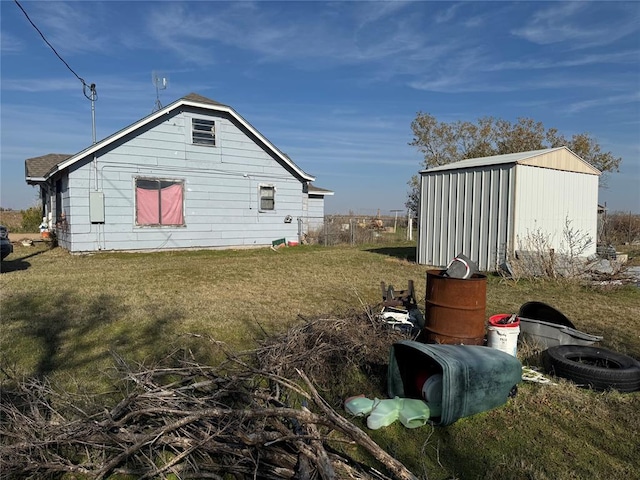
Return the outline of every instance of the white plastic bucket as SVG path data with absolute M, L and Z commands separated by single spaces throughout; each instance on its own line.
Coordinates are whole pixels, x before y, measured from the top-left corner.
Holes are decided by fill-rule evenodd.
M 520 330 L 519 326 L 511 327 L 500 327 L 492 325 L 488 325 L 488 346 L 495 349 L 502 351 L 516 357 L 517 353 L 517 343 Z
M 431 417 L 438 417 L 441 415 L 442 401 L 442 386 L 443 374 L 433 374 L 424 383 L 421 393 L 423 398 L 427 403 L 429 407 Z

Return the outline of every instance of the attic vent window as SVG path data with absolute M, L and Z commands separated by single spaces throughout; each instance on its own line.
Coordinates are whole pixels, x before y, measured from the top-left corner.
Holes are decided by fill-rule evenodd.
M 216 147 L 215 126 L 215 121 L 196 118 L 192 118 L 192 140 L 193 144 L 209 146 Z

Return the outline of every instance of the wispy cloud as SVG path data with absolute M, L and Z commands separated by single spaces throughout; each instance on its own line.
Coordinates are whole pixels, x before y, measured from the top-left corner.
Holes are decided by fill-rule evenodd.
M 91 144 L 91 130 L 86 120 L 89 116 L 81 117 L 71 110 L 65 111 L 59 108 L 50 108 L 40 105 L 22 105 L 2 104 L 2 115 L 12 119 L 12 122 L 3 122 L 2 134 L 3 138 L 12 138 L 11 144 L 19 147 L 13 153 L 6 149 L 3 140 L 3 163 L 8 160 L 22 162 L 24 159 L 49 153 L 74 153 Z M 33 118 L 38 118 L 37 131 L 33 129 Z M 65 121 L 61 122 L 62 117 Z
M 619 2 L 553 2 L 550 7 L 537 11 L 525 25 L 511 30 L 512 34 L 540 45 L 547 45 L 557 43 L 567 43 L 571 48 L 580 49 L 589 47 L 609 45 L 619 39 L 638 31 L 638 9 L 629 3 Z
M 104 6 L 97 2 L 87 2 L 82 4 L 57 2 L 28 2 L 26 10 L 32 20 L 58 52 L 62 54 L 81 53 L 108 53 L 113 46 L 108 29 L 103 21 L 104 13 Z
M 12 54 L 17 53 L 23 50 L 24 46 L 22 40 L 15 36 L 2 31 L 0 34 L 0 49 L 3 54 Z
M 417 89 L 444 91 L 484 91 L 485 87 L 463 80 L 482 68 L 481 61 L 491 64 L 496 63 L 477 47 L 473 39 L 456 30 L 445 33 L 430 25 L 432 4 L 393 2 L 362 2 L 338 4 L 295 3 L 286 5 L 286 16 L 276 8 L 265 8 L 261 3 L 242 3 L 224 4 L 213 12 L 205 8 L 187 9 L 181 4 L 155 4 L 147 23 L 148 31 L 153 40 L 188 64 L 207 65 L 222 61 L 235 49 L 255 64 L 265 63 L 284 64 L 299 70 L 324 70 L 344 66 L 357 66 L 362 68 L 358 82 L 387 82 L 401 77 L 403 83 Z M 436 17 L 436 22 L 446 23 L 446 19 L 453 19 L 460 7 L 455 5 Z M 317 22 L 317 17 L 331 16 L 332 21 Z M 484 15 L 469 16 L 481 22 Z M 504 87 L 491 86 L 491 90 L 504 90 Z
M 503 93 L 521 90 L 522 86 L 495 83 L 488 78 L 481 82 L 478 76 L 474 77 L 460 74 L 448 76 L 444 75 L 433 78 L 422 80 L 417 80 L 409 82 L 409 86 L 417 90 L 445 93 L 465 93 L 484 92 Z
M 398 1 L 376 2 L 361 2 L 355 3 L 353 13 L 356 29 L 362 28 L 371 24 L 376 24 L 381 21 L 386 21 L 391 17 L 395 17 L 398 13 L 403 11 L 413 3 L 411 1 Z
M 269 23 L 262 25 L 260 11 L 252 4 L 239 3 L 231 5 L 217 3 L 215 11 L 203 8 L 202 4 L 195 4 L 195 8 L 188 8 L 183 4 L 174 4 L 156 3 L 146 22 L 148 32 L 153 39 L 165 48 L 177 55 L 186 63 L 211 64 L 221 57 L 219 50 L 222 45 L 229 45 L 248 50 L 268 52 L 287 35 L 286 31 L 271 27 Z
M 325 65 L 357 64 L 386 58 L 406 52 L 412 52 L 424 46 L 424 42 L 410 16 L 400 14 L 405 6 L 402 2 L 356 4 L 354 8 L 342 7 L 341 17 L 330 23 L 317 22 L 315 13 L 309 16 L 308 5 L 318 9 L 317 15 L 330 14 L 313 4 L 287 4 L 287 15 L 280 15 L 278 10 L 273 8 L 266 9 L 259 4 L 246 4 L 241 2 L 218 8 L 213 12 L 202 10 L 187 9 L 182 5 L 158 3 L 148 20 L 148 31 L 153 38 L 188 62 L 197 63 L 212 63 L 219 57 L 219 49 L 231 47 L 258 55 L 258 61 L 282 61 L 292 64 L 302 61 L 306 67 L 320 60 Z M 202 49 L 202 42 L 211 42 L 210 48 Z M 306 12 L 296 10 L 307 6 Z
M 409 86 L 418 90 L 441 92 L 499 92 L 512 91 L 519 87 L 505 82 L 497 82 L 483 73 L 485 66 L 492 63 L 491 53 L 485 47 L 470 47 L 465 48 L 463 43 L 454 50 L 438 59 L 429 63 L 421 72 L 414 72 L 416 77 L 408 82 Z
M 608 107 L 614 105 L 628 104 L 634 102 L 640 102 L 640 92 L 636 92 L 631 94 L 610 96 L 602 96 L 604 97 L 574 102 L 569 105 L 567 110 L 571 113 L 577 113 L 586 110 L 595 108 Z
M 447 8 L 436 13 L 434 19 L 436 23 L 440 24 L 449 22 L 455 18 L 458 11 L 462 6 L 460 2 L 452 5 Z
M 53 92 L 77 90 L 79 85 L 77 79 L 65 78 L 35 78 L 33 79 L 3 79 L 1 87 L 3 91 L 26 92 L 30 93 Z
M 629 50 L 620 52 L 601 53 L 579 54 L 573 55 L 568 58 L 533 58 L 504 61 L 484 66 L 485 71 L 555 69 L 571 67 L 593 66 L 610 64 L 627 65 L 638 64 L 640 61 L 640 50 Z

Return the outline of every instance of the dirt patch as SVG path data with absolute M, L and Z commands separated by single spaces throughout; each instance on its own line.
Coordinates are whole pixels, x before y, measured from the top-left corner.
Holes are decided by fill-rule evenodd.
M 9 234 L 9 240 L 13 243 L 18 243 L 23 240 L 42 241 L 41 233 L 14 233 L 10 231 Z

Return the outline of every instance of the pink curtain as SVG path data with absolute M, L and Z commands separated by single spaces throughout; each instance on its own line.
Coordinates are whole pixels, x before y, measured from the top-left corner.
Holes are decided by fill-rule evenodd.
M 161 190 L 161 223 L 164 225 L 183 225 L 183 192 L 181 184 L 175 184 L 162 189 Z
M 136 195 L 137 221 L 138 225 L 159 224 L 159 196 L 157 190 L 151 190 L 140 188 L 136 188 Z
M 173 184 L 160 190 L 160 196 L 157 189 L 152 189 L 136 188 L 136 206 L 137 224 L 142 225 L 183 225 L 183 190 L 181 184 Z

